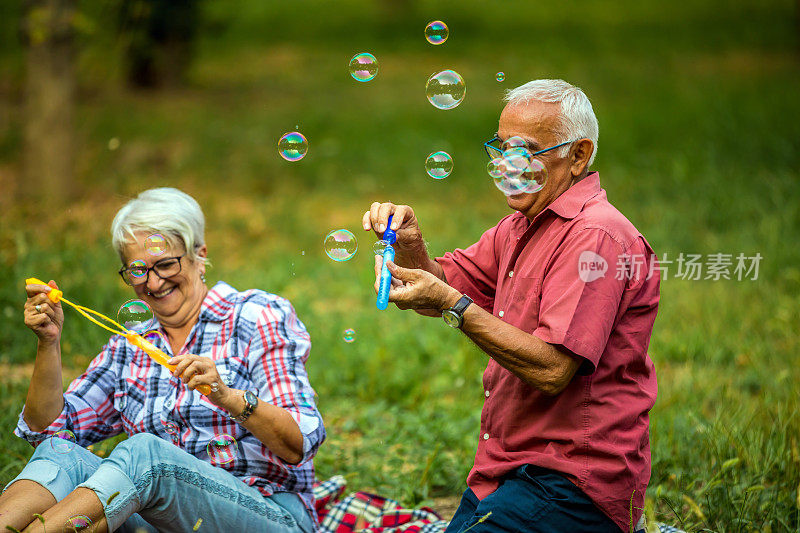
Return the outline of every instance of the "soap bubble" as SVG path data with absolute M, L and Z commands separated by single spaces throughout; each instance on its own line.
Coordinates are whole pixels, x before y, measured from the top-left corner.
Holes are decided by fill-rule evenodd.
M 501 178 L 505 173 L 506 169 L 506 165 L 502 157 L 492 159 L 487 166 L 487 171 L 492 178 Z
M 212 463 L 216 465 L 220 465 L 229 463 L 233 461 L 236 455 L 236 441 L 231 435 L 223 434 L 212 438 L 207 445 L 207 452 Z
M 512 136 L 502 142 L 501 146 L 501 150 L 504 152 L 515 149 L 522 148 L 528 149 L 528 144 L 522 137 L 518 136 Z
M 77 439 L 73 432 L 65 428 L 54 433 L 50 442 L 54 451 L 58 453 L 68 453 L 75 447 Z
M 438 109 L 447 110 L 458 106 L 464 99 L 466 90 L 463 78 L 456 72 L 452 70 L 445 70 L 434 74 L 428 80 L 426 86 L 426 95 L 431 104 Z
M 435 179 L 443 179 L 450 175 L 453 169 L 454 164 L 450 155 L 446 152 L 442 151 L 437 151 L 439 152 L 432 153 L 427 157 L 425 165 L 428 175 Z
M 135 328 L 149 321 L 153 320 L 153 312 L 147 304 L 143 301 L 134 299 L 126 302 L 121 306 L 117 314 L 117 322 L 122 325 L 127 329 Z
M 382 256 L 386 247 L 390 245 L 389 241 L 383 240 L 377 240 L 373 245 L 373 251 L 375 255 Z
M 336 261 L 347 261 L 353 257 L 357 250 L 357 241 L 355 235 L 346 229 L 340 229 L 329 232 L 324 241 L 324 246 L 326 254 L 332 259 Z
M 505 78 L 505 76 L 504 72 L 501 71 L 496 74 L 496 80 L 499 82 L 503 82 Z
M 441 21 L 431 21 L 425 28 L 425 36 L 428 42 L 434 45 L 439 45 L 444 43 L 447 39 L 449 35 L 449 31 L 447 25 Z
M 152 256 L 158 256 L 162 255 L 166 252 L 167 246 L 166 240 L 163 235 L 159 234 L 152 234 L 147 237 L 144 242 L 144 246 L 147 253 Z
M 284 134 L 279 140 L 278 143 L 279 155 L 284 159 L 291 162 L 295 162 L 304 158 L 308 150 L 308 141 L 304 135 L 296 131 Z
M 77 530 L 81 530 L 89 528 L 92 524 L 91 520 L 88 516 L 84 515 L 76 515 L 67 519 L 65 526 L 67 528 L 74 531 Z
M 343 335 L 343 339 L 346 343 L 350 343 L 354 342 L 356 336 L 356 332 L 352 329 L 347 328 L 344 332 Z
M 378 70 L 378 62 L 375 56 L 369 53 L 363 52 L 352 57 L 349 66 L 349 70 L 352 77 L 359 82 L 367 82 L 375 78 Z
M 503 172 L 493 172 L 489 169 L 495 184 L 505 195 L 513 195 L 525 193 L 534 193 L 540 191 L 543 187 L 547 178 L 547 170 L 544 164 L 538 159 L 527 160 L 518 155 L 513 157 L 526 161 L 526 167 L 521 170 L 517 161 L 512 163 L 508 158 L 502 158 L 497 167 Z
M 154 329 L 148 331 L 142 335 L 146 340 L 153 344 L 158 346 L 160 342 L 163 346 L 167 344 L 167 339 L 161 331 Z
M 135 278 L 142 278 L 146 276 L 148 272 L 146 264 L 144 260 L 133 260 L 128 266 L 128 273 L 130 277 Z

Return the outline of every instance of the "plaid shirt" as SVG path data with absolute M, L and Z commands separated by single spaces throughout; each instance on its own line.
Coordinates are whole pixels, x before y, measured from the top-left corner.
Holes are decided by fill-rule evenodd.
M 208 293 L 202 304 L 199 319 L 188 336 L 183 352 L 213 358 L 221 378 L 231 388 L 255 391 L 260 400 L 285 409 L 299 425 L 303 438 L 303 460 L 297 465 L 288 464 L 269 450 L 245 428 L 229 418 L 227 412 L 211 403 L 197 391 L 190 391 L 166 369 L 118 335 L 112 338 L 83 374 L 71 383 L 64 395 L 65 406 L 56 420 L 42 432 L 33 432 L 20 416 L 14 433 L 35 445 L 63 428 L 74 432 L 78 445 L 87 446 L 125 431 L 128 436 L 145 431 L 172 442 L 196 457 L 225 469 L 266 496 L 279 491 L 297 492 L 314 515 L 313 483 L 314 479 L 313 457 L 325 437 L 325 430 L 305 368 L 310 349 L 310 337 L 288 300 L 259 290 L 240 292 L 220 281 Z M 210 441 L 223 434 L 234 436 L 236 443 L 233 460 L 226 463 L 224 457 L 210 458 L 206 448 Z M 171 348 L 166 342 L 152 341 L 171 357 Z M 159 324 L 151 323 L 135 329 L 141 333 Z

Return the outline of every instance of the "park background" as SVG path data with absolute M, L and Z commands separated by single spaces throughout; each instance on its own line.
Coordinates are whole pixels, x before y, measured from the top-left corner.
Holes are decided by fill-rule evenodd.
M 308 368 L 329 433 L 315 461 L 319 478 L 343 474 L 352 490 L 374 491 L 412 505 L 428 504 L 451 513 L 474 457 L 482 398 L 481 377 L 487 356 L 441 322 L 394 309 L 379 313 L 374 305 L 372 236 L 360 229 L 360 218 L 373 200 L 413 205 L 432 255 L 468 245 L 509 211 L 487 173 L 482 143 L 495 132 L 504 90 L 536 78 L 563 78 L 585 89 L 600 122 L 599 151 L 594 165 L 611 200 L 644 234 L 660 257 L 672 261 L 682 254 L 762 255 L 757 279 L 677 280 L 675 263 L 669 265 L 649 351 L 658 372 L 659 396 L 651 415 L 652 477 L 646 503 L 650 517 L 693 531 L 797 531 L 800 526 L 799 311 L 800 289 L 800 51 L 798 5 L 788 0 L 648 2 L 629 0 L 572 2 L 403 0 L 164 2 L 141 0 L 31 0 L 27 3 L 0 1 L 0 321 L 0 484 L 13 478 L 33 451 L 11 433 L 24 400 L 36 339 L 23 325 L 24 277 L 54 278 L 72 300 L 112 315 L 132 294 L 117 276 L 118 260 L 110 246 L 109 225 L 117 209 L 143 189 L 172 185 L 192 194 L 206 211 L 211 282 L 223 279 L 239 289 L 259 287 L 290 299 L 310 332 L 314 344 Z M 62 342 L 65 383 L 80 374 L 108 335 L 67 308 Z M 431 107 L 424 94 L 427 77 L 442 69 L 454 69 L 466 79 L 466 99 L 447 112 Z M 358 235 L 359 250 L 350 262 L 333 262 L 322 251 L 325 234 L 343 227 Z M 275 144 L 282 134 L 298 129 L 309 139 L 309 155 L 294 164 L 279 158 Z M 349 59 L 358 52 L 374 53 L 380 64 L 376 79 L 360 84 L 348 74 Z M 442 149 L 452 154 L 456 168 L 445 180 L 430 179 L 423 166 L 427 155 Z M 450 26 L 449 40 L 437 47 L 424 40 L 424 25 L 437 18 Z M 342 340 L 347 327 L 357 332 L 353 343 Z M 94 447 L 106 454 L 118 438 Z M 168 29 L 151 26 L 161 16 Z M 159 32 L 178 37 L 158 41 Z

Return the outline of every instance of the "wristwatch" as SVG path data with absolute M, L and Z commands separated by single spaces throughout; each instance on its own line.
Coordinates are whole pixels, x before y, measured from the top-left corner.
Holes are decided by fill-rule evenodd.
M 468 306 L 474 302 L 468 295 L 462 295 L 461 297 L 454 306 L 442 312 L 442 317 L 447 325 L 454 328 L 460 328 L 463 323 L 463 314 Z
M 253 392 L 248 390 L 249 391 L 244 391 L 243 395 L 245 402 L 245 407 L 243 411 L 238 415 L 234 416 L 230 414 L 230 418 L 240 423 L 246 421 L 247 419 L 252 413 L 256 407 L 259 401 L 258 397 Z

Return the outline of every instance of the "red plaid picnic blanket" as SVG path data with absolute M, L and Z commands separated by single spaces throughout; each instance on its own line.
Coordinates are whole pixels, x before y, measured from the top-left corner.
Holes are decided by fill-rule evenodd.
M 342 499 L 346 486 L 346 480 L 341 476 L 335 476 L 326 481 L 315 483 L 313 487 L 321 533 L 348 533 L 359 531 L 374 533 L 442 533 L 449 523 L 428 507 L 413 509 L 403 508 L 398 501 L 365 492 L 354 492 Z

